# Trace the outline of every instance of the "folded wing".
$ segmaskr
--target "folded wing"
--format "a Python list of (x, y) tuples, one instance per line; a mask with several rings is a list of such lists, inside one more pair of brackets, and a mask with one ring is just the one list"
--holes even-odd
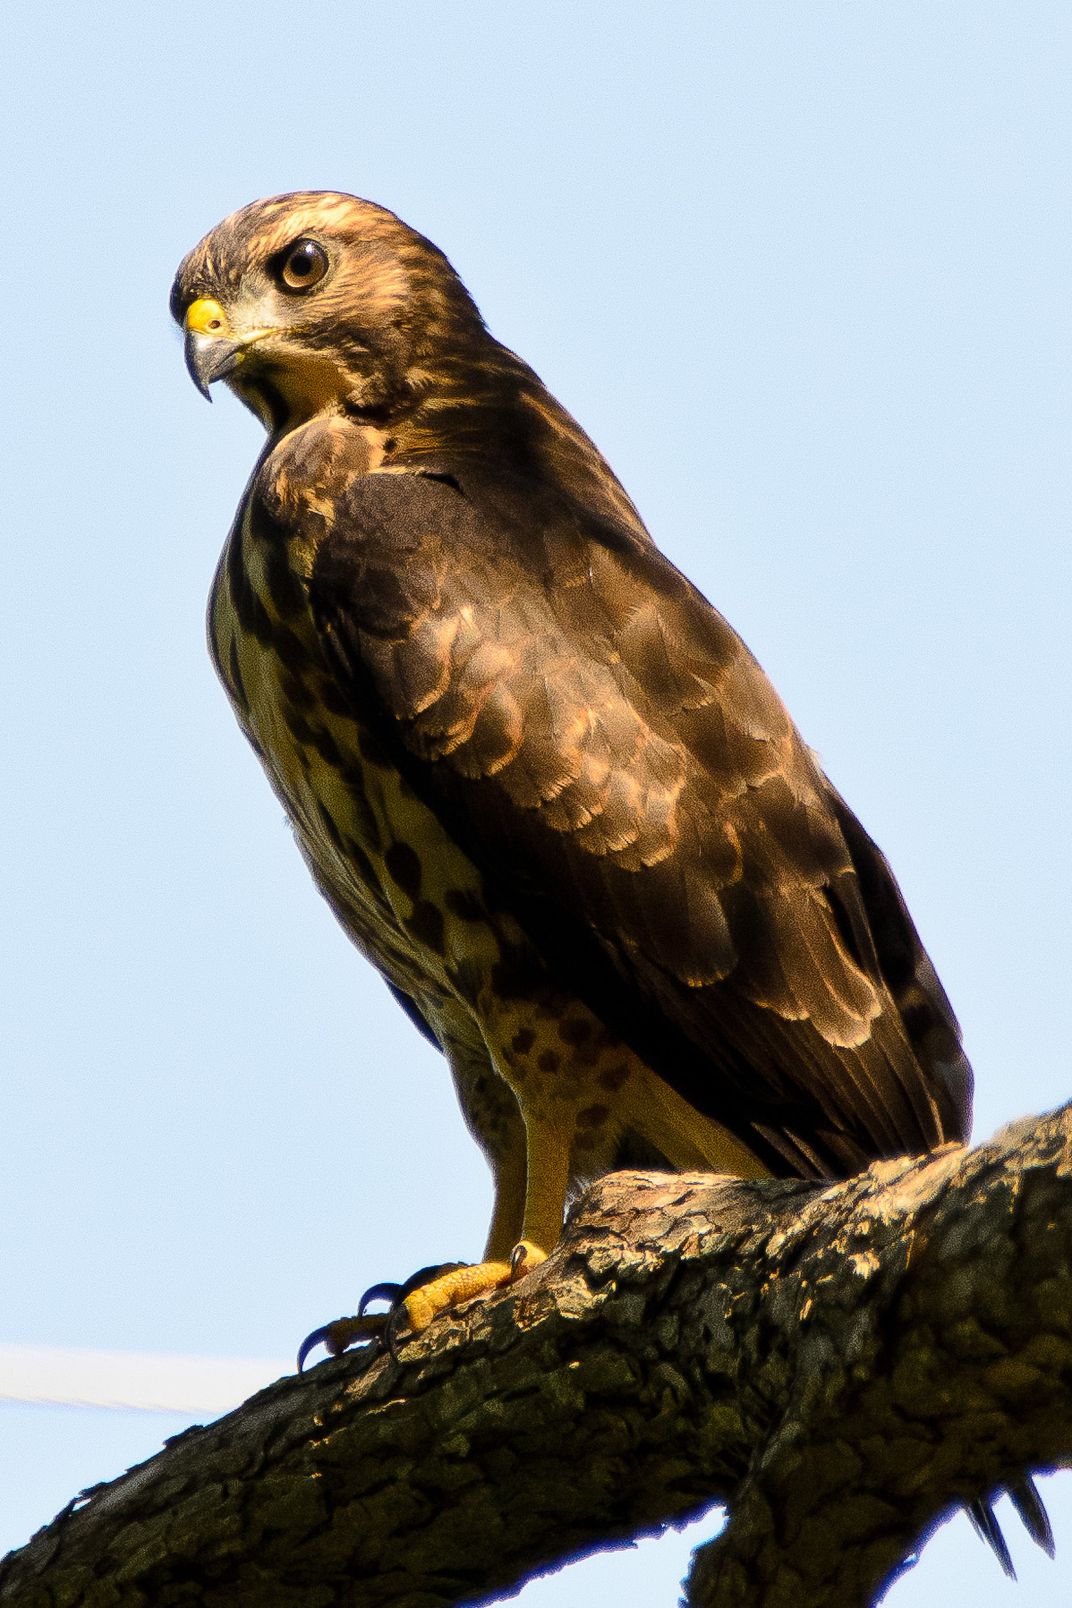
[(923, 1150), (966, 1133), (971, 1078), (951, 1010), (913, 926), (887, 863), (815, 764), (765, 675), (730, 626), (655, 547), (534, 482), (446, 464), (435, 473), (371, 475), (353, 480), (316, 559), (311, 600), (340, 691), (391, 745), (406, 776), (568, 981), (694, 1106), (730, 1128), (777, 1172), (850, 1173), (876, 1155)]

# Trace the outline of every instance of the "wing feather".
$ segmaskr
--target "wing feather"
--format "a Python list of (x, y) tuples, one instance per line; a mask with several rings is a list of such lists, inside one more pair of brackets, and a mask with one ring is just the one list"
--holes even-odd
[(886, 862), (819, 770), (763, 672), (728, 624), (660, 553), (628, 530), (597, 523), (544, 487), (449, 464), (450, 480), (395, 474), (353, 478), (315, 561), (309, 594), (341, 692), (394, 746), (407, 776), (546, 952), (689, 1101), (754, 1144), (758, 1135), (784, 1171), (845, 1171), (876, 1154), (922, 1149), (965, 1132), (970, 1082), (957, 1027)]

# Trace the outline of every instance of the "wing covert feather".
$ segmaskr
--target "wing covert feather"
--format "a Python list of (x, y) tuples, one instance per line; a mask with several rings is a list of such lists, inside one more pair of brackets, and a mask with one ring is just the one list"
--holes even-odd
[(410, 779), (529, 927), (544, 923), (562, 954), (596, 944), (648, 1023), (647, 1059), (662, 1027), (667, 1050), (656, 1069), (702, 1110), (725, 1121), (727, 1104), (760, 1130), (775, 1133), (788, 1170), (845, 1171), (865, 1155), (925, 1148), (961, 1132), (966, 1107), (957, 1028), (885, 861), (819, 771), (763, 672), (733, 630), (657, 549), (532, 485), (493, 485), (470, 470), (451, 479), (389, 473), (353, 480), (314, 562), (311, 601), (342, 691), (366, 714), (372, 700), (408, 759)]

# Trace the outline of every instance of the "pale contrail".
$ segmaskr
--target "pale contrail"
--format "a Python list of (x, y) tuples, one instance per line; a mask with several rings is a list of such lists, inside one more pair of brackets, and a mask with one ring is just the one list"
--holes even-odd
[(0, 1401), (192, 1414), (218, 1415), (235, 1407), (259, 1389), (295, 1369), (292, 1361), (69, 1349), (0, 1344)]

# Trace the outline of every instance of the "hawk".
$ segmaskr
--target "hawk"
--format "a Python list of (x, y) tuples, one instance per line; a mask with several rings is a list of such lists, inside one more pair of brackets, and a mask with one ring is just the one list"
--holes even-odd
[(955, 1017), (885, 858), (820, 769), (759, 665), (727, 622), (655, 546), (630, 499), (588, 436), (519, 357), (496, 341), (443, 253), (387, 210), (343, 193), (299, 192), (256, 202), (221, 222), (180, 264), (170, 303), (199, 389), (223, 379), (268, 431), (215, 575), (208, 622), (212, 655), (238, 718), (288, 815), (311, 873), (345, 930), (449, 1064), (464, 1116), (492, 1169), (496, 1200), (482, 1264), (419, 1281), (405, 1301), (414, 1328), (457, 1299), (507, 1282), (554, 1249), (570, 1194), (620, 1164), (829, 1179), (968, 1135), (972, 1081)]
[(654, 545), (632, 503), (595, 446), (522, 361), (493, 338), (443, 254), (386, 210), (340, 193), (296, 193), (254, 203), (221, 223), (181, 263), (171, 299), (198, 387), (223, 378), (269, 432), (221, 558), (210, 601), (210, 650), (239, 719), (286, 810), (312, 874), (346, 930), (449, 1063), (467, 1121), (490, 1163), (497, 1190), (486, 1260), (499, 1263), (522, 1241), (546, 1254), (557, 1242), (569, 1193), (637, 1153), (673, 1168), (711, 1168), (743, 1175), (847, 1176), (876, 1157), (923, 1151), (968, 1134), (971, 1078), (955, 1019), (886, 861), (819, 768), (764, 673), (730, 626)]

